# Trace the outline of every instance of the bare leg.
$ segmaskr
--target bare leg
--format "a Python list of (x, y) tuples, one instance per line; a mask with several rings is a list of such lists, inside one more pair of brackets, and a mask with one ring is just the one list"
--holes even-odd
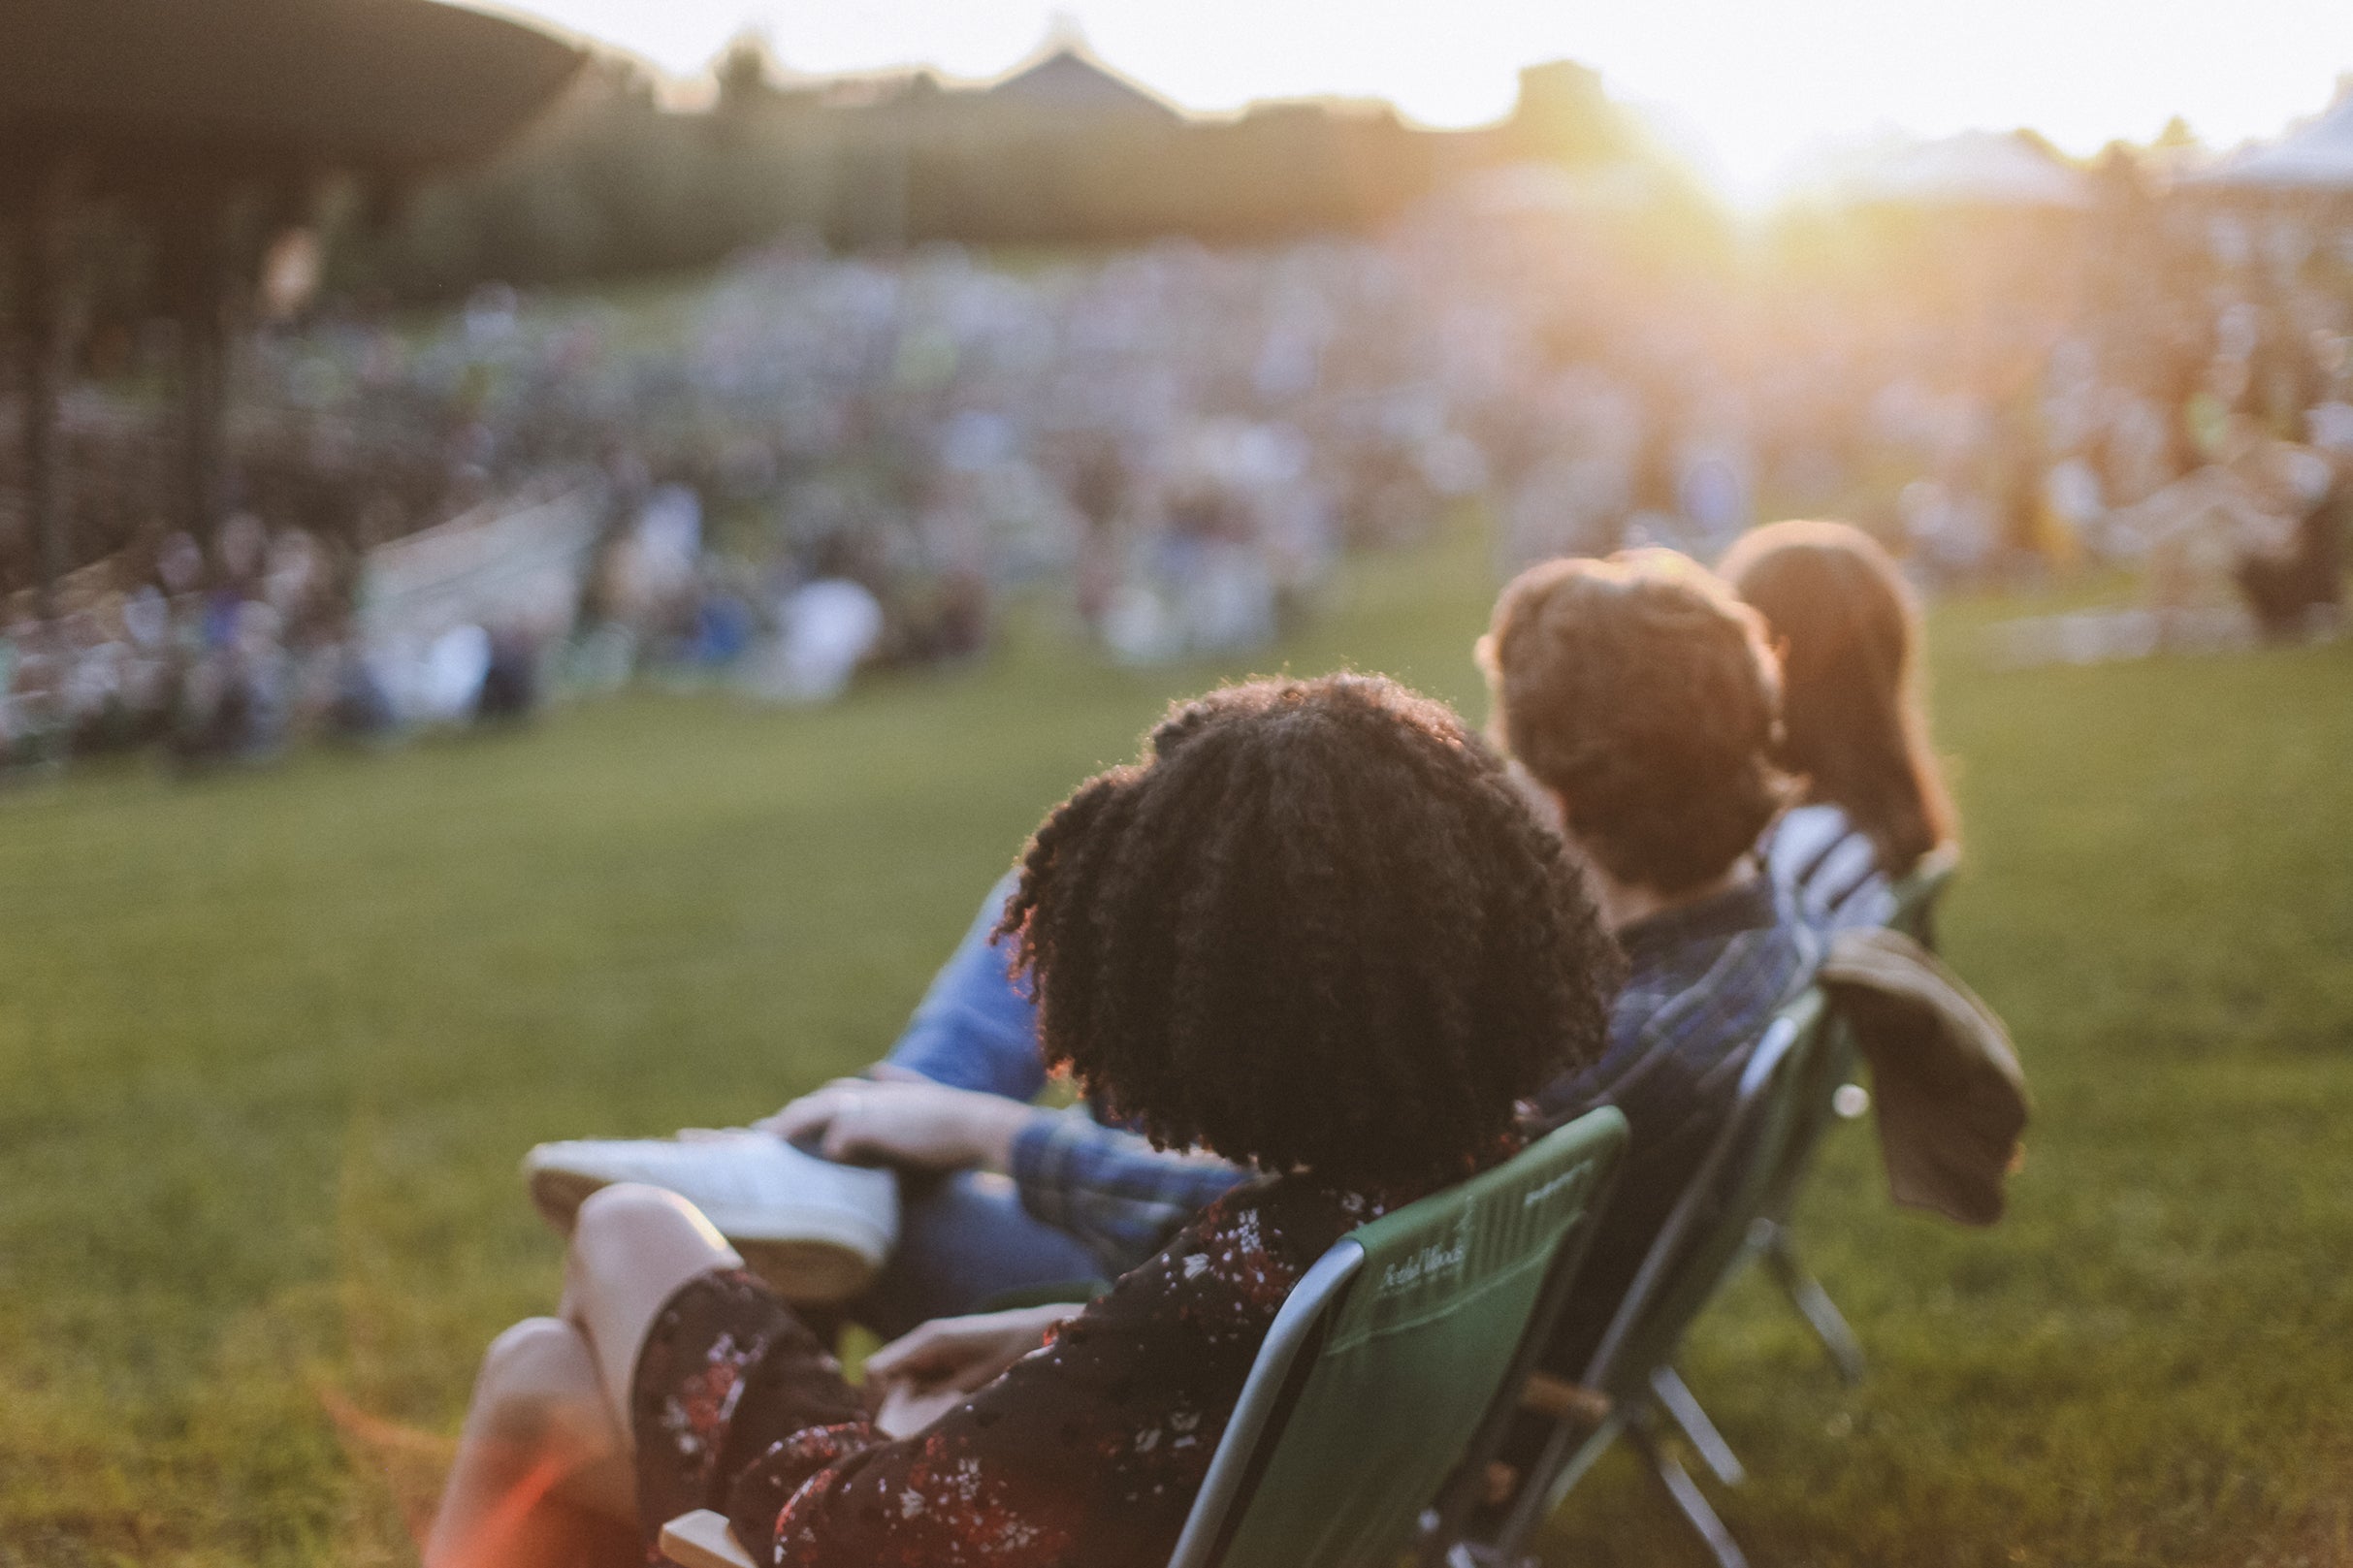
[(555, 1318), (526, 1320), (498, 1337), (486, 1355), (451, 1474), (423, 1558), (429, 1568), (568, 1568), (639, 1562), (632, 1476), (625, 1435), (612, 1421), (587, 1343), (572, 1327)]
[(679, 1287), (702, 1272), (741, 1265), (741, 1260), (690, 1203), (657, 1189), (627, 1183), (599, 1191), (582, 1204), (569, 1251), (563, 1319), (530, 1319), (501, 1334), (487, 1353), (447, 1488), (423, 1557), (427, 1568), (575, 1568), (640, 1562), (628, 1406), (637, 1351), (657, 1313)]
[(659, 1312), (680, 1287), (704, 1272), (742, 1266), (742, 1261), (697, 1209), (672, 1193), (638, 1184), (619, 1184), (595, 1192), (581, 1206), (568, 1254), (564, 1315), (587, 1341), (612, 1423), (626, 1435), (629, 1429), (629, 1400), (637, 1354)]

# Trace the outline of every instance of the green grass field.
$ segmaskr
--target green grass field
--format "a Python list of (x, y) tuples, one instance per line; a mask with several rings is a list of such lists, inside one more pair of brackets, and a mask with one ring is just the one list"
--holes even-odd
[[(644, 696), (558, 713), (534, 732), (366, 757), (311, 753), (275, 772), (176, 784), (136, 767), (0, 800), (0, 1565), (409, 1562), (403, 1507), (427, 1494), (482, 1346), (500, 1325), (553, 1302), (560, 1248), (525, 1204), (514, 1163), (534, 1139), (738, 1121), (878, 1052), (1041, 810), (1095, 765), (1124, 756), (1164, 700), (1232, 670), (1121, 674), (1040, 639), (963, 676), (878, 683), (825, 713), (757, 712), (722, 699)], [(1837, 1137), (1801, 1213), (1800, 1235), (1874, 1357), (1866, 1384), (1841, 1388), (1780, 1300), (1744, 1280), (1705, 1319), (1686, 1370), (1756, 1474), (1723, 1508), (1760, 1564), (2353, 1564), (2353, 647), (2097, 669), (1989, 674), (1967, 656), (1974, 625), (2015, 605), (1957, 605), (1937, 619), (1940, 738), (1955, 758), (1971, 860), (1945, 919), (1948, 952), (2014, 1026), (2039, 1106), (2009, 1221), (1978, 1233), (1890, 1208), (1865, 1135)], [(1360, 565), (1338, 610), (1285, 656), (1301, 672), (1353, 661), (1475, 706), (1468, 652), (1493, 586), (1469, 547)], [(1696, 1563), (1663, 1499), (1621, 1455), (1571, 1500), (1547, 1541), (1555, 1564)]]

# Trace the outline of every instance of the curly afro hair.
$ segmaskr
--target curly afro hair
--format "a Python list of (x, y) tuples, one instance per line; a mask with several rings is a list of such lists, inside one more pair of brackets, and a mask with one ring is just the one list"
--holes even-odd
[(1761, 619), (1703, 567), (1671, 550), (1624, 551), (1606, 560), (1562, 559), (1531, 567), (1505, 587), (1477, 653), (1491, 682), (1502, 742), (1536, 780), (1560, 796), (1576, 841), (1616, 880), (1672, 896), (1689, 892), (1726, 873), (1780, 812), (1791, 784), (1772, 762), (1781, 717), (1778, 667), (1763, 639)]
[(1417, 1191), (1460, 1177), (1510, 1147), (1515, 1101), (1599, 1055), (1620, 959), (1555, 837), (1533, 817), (1491, 751), (1447, 708), (1375, 676), (1239, 685), (1174, 707), (1150, 737), (1143, 760), (1096, 776), (1051, 813), (1032, 840), (1003, 923), (1039, 996), (1044, 1055), (1164, 1147), (1202, 1146), (1271, 1171), (1301, 1170), (1361, 1192)]

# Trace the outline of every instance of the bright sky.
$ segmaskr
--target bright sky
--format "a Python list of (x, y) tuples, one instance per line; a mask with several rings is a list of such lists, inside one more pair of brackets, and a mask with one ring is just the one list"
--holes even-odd
[(2115, 137), (2147, 140), (2176, 112), (2211, 145), (2270, 135), (2328, 103), (2338, 73), (2353, 72), (2353, 4), (2343, 0), (507, 0), (504, 9), (523, 10), (633, 50), (674, 73), (691, 76), (746, 25), (761, 27), (786, 64), (820, 73), (929, 62), (955, 76), (992, 76), (1033, 51), (1057, 15), (1075, 21), (1102, 58), (1197, 110), (1230, 110), (1255, 99), (1329, 93), (1385, 97), (1431, 124), (1466, 125), (1507, 111), (1519, 65), (1566, 56), (1600, 69), (1611, 96), (1642, 106), (1739, 201), (1765, 197), (1792, 163), (1822, 145), (1899, 128), (1923, 135), (2031, 125), (2070, 151), (2088, 152)]

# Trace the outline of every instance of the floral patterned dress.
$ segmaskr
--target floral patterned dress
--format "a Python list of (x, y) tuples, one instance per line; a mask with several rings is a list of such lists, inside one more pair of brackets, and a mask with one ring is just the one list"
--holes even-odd
[(1204, 1211), (1164, 1249), (1007, 1372), (922, 1432), (895, 1442), (882, 1435), (817, 1339), (757, 1281), (738, 1271), (704, 1275), (683, 1287), (658, 1317), (637, 1363), (631, 1399), (641, 1516), (650, 1544), (665, 1520), (699, 1506), (722, 1509), (756, 1560), (782, 1568), (1118, 1568), (1166, 1562), (1263, 1339), (1297, 1279), (1342, 1233), (1375, 1216), (1383, 1205), (1292, 1176), (1239, 1189)]

